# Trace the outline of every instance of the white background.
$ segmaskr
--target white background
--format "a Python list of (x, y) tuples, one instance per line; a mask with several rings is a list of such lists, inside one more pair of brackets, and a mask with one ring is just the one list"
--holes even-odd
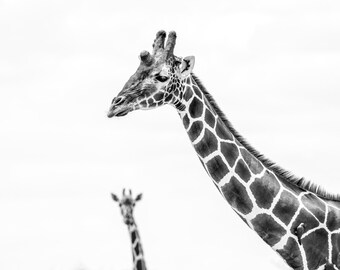
[(90, 1), (70, 0), (46, 1), (2, 0), (0, 4), (0, 198), (0, 270), (126, 270), (132, 268), (130, 241), (117, 205), (111, 200), (110, 191), (120, 194), (123, 187), (132, 188), (135, 193), (143, 191), (144, 197), (135, 210), (135, 217), (139, 226), (148, 266), (150, 270), (185, 269), (287, 269), (281, 259), (252, 231), (241, 221), (219, 194), (206, 174), (191, 146), (177, 113), (169, 106), (153, 111), (134, 112), (123, 118), (107, 119), (106, 115), (110, 102), (138, 66), (140, 50), (150, 50), (156, 32), (161, 29), (177, 31), (178, 37), (175, 52), (178, 56), (196, 55), (195, 71), (239, 132), (258, 150), (285, 168), (325, 186), (328, 191), (340, 192), (339, 162), (340, 110), (340, 1), (302, 1), (296, 0), (274, 1), (192, 1), (130, 1), (104, 0)]

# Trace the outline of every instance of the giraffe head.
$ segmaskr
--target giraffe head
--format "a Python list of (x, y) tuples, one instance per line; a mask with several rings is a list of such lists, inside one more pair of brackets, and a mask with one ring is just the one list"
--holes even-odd
[(123, 116), (134, 110), (143, 109), (149, 109), (158, 107), (164, 104), (170, 104), (176, 106), (182, 98), (184, 89), (183, 82), (190, 74), (194, 66), (195, 58), (191, 56), (183, 58), (177, 57), (173, 54), (176, 38), (176, 32), (170, 32), (165, 47), (164, 45), (166, 37), (165, 31), (159, 31), (156, 36), (153, 46), (153, 53), (151, 54), (145, 50), (140, 53), (140, 63), (135, 73), (128, 80), (119, 94), (113, 99), (108, 113), (108, 117), (119, 116)]
[(133, 210), (136, 204), (136, 202), (142, 199), (142, 194), (138, 194), (134, 199), (132, 195), (131, 189), (130, 188), (128, 193), (127, 195), (124, 188), (123, 190), (121, 199), (118, 198), (118, 196), (112, 193), (111, 194), (113, 200), (119, 203), (119, 205), (123, 219), (124, 223), (128, 225), (132, 225), (134, 223)]

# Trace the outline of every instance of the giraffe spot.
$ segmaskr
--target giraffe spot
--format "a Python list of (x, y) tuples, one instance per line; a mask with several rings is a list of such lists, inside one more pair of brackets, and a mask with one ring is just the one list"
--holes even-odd
[(148, 101), (149, 106), (152, 106), (154, 104), (154, 100), (151, 98), (149, 98)]
[(202, 94), (199, 88), (194, 85), (193, 84), (193, 88), (196, 95), (200, 97), (199, 98), (203, 99), (202, 98)]
[(186, 86), (186, 88), (185, 92), (183, 96), (185, 100), (186, 101), (190, 100), (190, 99), (193, 95), (193, 93), (190, 87), (188, 86)]
[(303, 208), (302, 208), (292, 224), (291, 229), (291, 233), (294, 234), (297, 227), (302, 223), (304, 223), (305, 229), (305, 233), (312, 229), (317, 227), (319, 224), (319, 223), (316, 218), (313, 217), (308, 211)]
[(170, 102), (173, 96), (169, 94), (170, 95), (167, 95), (164, 101), (166, 102)]
[(190, 85), (191, 83), (190, 77), (188, 77), (187, 76), (186, 83)]
[(339, 269), (340, 265), (340, 234), (338, 233), (331, 235), (332, 253), (332, 263), (336, 265)]
[(197, 138), (201, 133), (203, 129), (203, 125), (202, 121), (197, 121), (193, 122), (188, 132), (189, 137), (191, 141), (193, 141), (197, 139)]
[(185, 129), (187, 129), (190, 123), (189, 119), (186, 113), (182, 120), (184, 125)]
[(304, 250), (305, 250), (307, 262), (308, 269), (318, 269), (319, 267), (327, 262), (328, 254), (328, 234), (326, 230), (322, 228), (317, 230), (316, 230), (308, 235), (302, 239), (302, 245)]
[(227, 183), (223, 186), (222, 186), (221, 190), (229, 204), (235, 209), (242, 213), (242, 214), (246, 214), (250, 213), (253, 207), (253, 205), (250, 198), (249, 197), (245, 187), (233, 176), (228, 183)]
[(180, 90), (179, 99), (182, 100), (183, 96), (183, 91), (184, 93), (183, 89), (184, 91), (184, 85), (181, 85)]
[(286, 234), (286, 230), (274, 220), (274, 218), (267, 214), (262, 213), (264, 214), (258, 214), (251, 222), (254, 228), (254, 229), (259, 235), (268, 245), (272, 246), (279, 242), (284, 235)]
[(261, 171), (262, 173), (263, 168), (262, 164), (251, 154), (250, 154), (248, 150), (244, 149), (240, 149), (242, 156), (244, 160), (253, 174), (259, 174)]
[(233, 141), (233, 137), (231, 133), (228, 129), (226, 125), (223, 123), (221, 119), (218, 119), (216, 126), (216, 132), (217, 134), (221, 139)]
[(134, 248), (134, 251), (136, 255), (140, 254), (140, 245), (138, 242), (137, 244)]
[(246, 182), (248, 182), (250, 179), (251, 175), (246, 165), (243, 160), (240, 159), (237, 164), (235, 170), (235, 171), (240, 177), (240, 178)]
[(136, 231), (133, 231), (131, 234), (131, 239), (132, 243), (135, 243), (136, 237), (137, 239)]
[(157, 102), (158, 101), (162, 100), (164, 96), (164, 93), (162, 92), (160, 92), (156, 94), (155, 93), (154, 98)]
[(289, 237), (287, 242), (285, 246), (281, 249), (277, 250), (277, 251), (287, 263), (288, 265), (294, 269), (302, 269), (303, 267), (303, 261), (300, 250), (299, 246), (295, 239), (291, 237)]
[(336, 269), (334, 264), (331, 264), (327, 262), (326, 263), (324, 270), (337, 270), (337, 267)]
[(146, 269), (145, 262), (143, 260), (139, 259), (136, 263), (136, 270), (142, 270)]
[(203, 112), (203, 105), (201, 101), (198, 98), (194, 97), (194, 98), (190, 104), (189, 107), (189, 112), (192, 118), (197, 118), (201, 116)]
[(297, 198), (291, 194), (291, 193), (284, 190), (281, 194), (279, 201), (278, 201), (273, 210), (273, 212), (281, 221), (287, 225), (289, 224), (292, 218), (296, 212), (299, 206), (299, 202)]
[(227, 161), (230, 167), (233, 167), (238, 157), (239, 153), (237, 146), (233, 143), (223, 142), (221, 142), (221, 151), (223, 155)]
[(208, 161), (206, 164), (207, 169), (212, 178), (218, 183), (220, 182), (220, 181), (229, 171), (226, 165), (220, 156), (215, 156), (215, 157)]
[(304, 194), (301, 199), (304, 206), (321, 222), (323, 223), (325, 219), (325, 211), (326, 211), (324, 202), (314, 194)]
[(147, 105), (147, 104), (146, 100), (144, 100), (140, 102), (140, 106), (142, 107), (146, 107)]
[(256, 178), (254, 182), (250, 185), (250, 188), (256, 200), (256, 202), (259, 207), (269, 209), (274, 199), (278, 193), (280, 188), (280, 186), (277, 180), (273, 174), (267, 171), (266, 171), (262, 178)]
[(210, 127), (214, 128), (215, 124), (215, 118), (213, 114), (207, 109), (205, 111), (205, 121)]
[(332, 207), (328, 207), (329, 211), (328, 212), (326, 224), (328, 229), (331, 231), (335, 230), (340, 228), (340, 210), (337, 209)]
[(195, 149), (199, 156), (203, 158), (216, 151), (218, 146), (218, 142), (215, 136), (212, 132), (207, 129), (205, 129), (204, 137), (195, 145), (194, 146)]

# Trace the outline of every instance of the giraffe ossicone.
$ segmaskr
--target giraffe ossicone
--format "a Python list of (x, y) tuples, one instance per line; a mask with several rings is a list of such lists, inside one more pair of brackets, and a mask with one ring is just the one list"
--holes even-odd
[(243, 221), (280, 255), (292, 269), (340, 269), (340, 196), (329, 193), (318, 186), (302, 178), (297, 178), (266, 158), (249, 144), (245, 140), (232, 126), (207, 90), (192, 72), (195, 61), (194, 57), (179, 58), (173, 54), (176, 38), (175, 32), (170, 32), (164, 47), (166, 36), (165, 31), (159, 31), (154, 42), (152, 55), (143, 51), (140, 56), (141, 62), (136, 72), (132, 75), (116, 98), (113, 99), (107, 117), (122, 116), (134, 110), (155, 108), (168, 103), (176, 108), (191, 142), (203, 166), (220, 192)]
[(124, 192), (127, 190), (123, 189), (122, 196), (119, 200), (118, 196), (112, 193), (111, 194), (112, 199), (118, 203), (120, 208), (124, 223), (127, 225), (131, 241), (131, 246), (133, 261), (133, 270), (147, 270), (140, 235), (134, 218), (133, 211), (137, 201), (142, 200), (142, 194), (138, 194), (135, 198), (133, 198), (131, 188), (128, 193)]

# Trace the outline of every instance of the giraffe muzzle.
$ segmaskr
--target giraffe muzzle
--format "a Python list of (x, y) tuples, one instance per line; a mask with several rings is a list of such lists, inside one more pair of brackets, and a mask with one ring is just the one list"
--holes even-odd
[(131, 106), (127, 104), (125, 104), (126, 99), (122, 97), (117, 97), (113, 99), (108, 112), (107, 115), (109, 118), (116, 117), (124, 116), (133, 110)]
[(133, 223), (133, 221), (132, 217), (128, 216), (129, 217), (124, 217), (124, 219), (123, 220), (126, 225), (132, 225)]

